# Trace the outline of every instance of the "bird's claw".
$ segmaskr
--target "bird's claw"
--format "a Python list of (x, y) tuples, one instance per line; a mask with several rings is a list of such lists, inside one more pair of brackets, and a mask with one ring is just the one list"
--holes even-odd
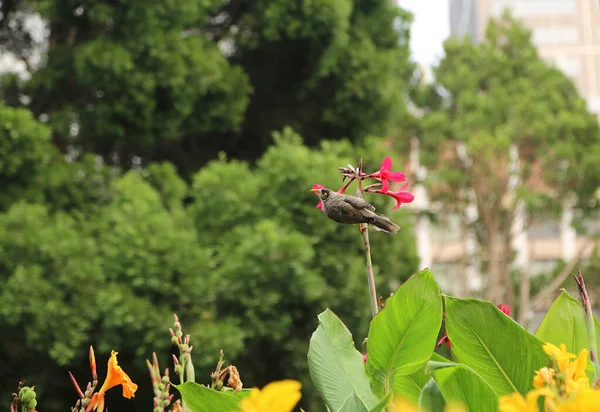
[(363, 224), (359, 224), (359, 230), (362, 235), (363, 233), (363, 232), (368, 230), (368, 226)]

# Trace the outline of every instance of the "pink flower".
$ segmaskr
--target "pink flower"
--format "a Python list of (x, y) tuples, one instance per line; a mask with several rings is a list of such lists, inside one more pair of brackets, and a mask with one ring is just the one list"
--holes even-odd
[(451, 348), (451, 343), (449, 339), (447, 332), (438, 342), (437, 345), (437, 347), (441, 346), (444, 342), (448, 348)]
[(367, 363), (368, 353), (366, 353), (363, 355), (363, 359), (365, 364)]
[(404, 182), (406, 179), (406, 174), (399, 172), (391, 172), (392, 162), (391, 158), (387, 155), (382, 161), (381, 166), (379, 171), (368, 176), (374, 178), (382, 182), (381, 193), (387, 194), (389, 189), (389, 180), (397, 182)]
[[(314, 184), (311, 189), (312, 191), (322, 189), (326, 187), (320, 184)], [(343, 194), (345, 191), (347, 187), (348, 186), (344, 186), (337, 191), (337, 193)], [(321, 209), (323, 212), (323, 204), (324, 203), (320, 202), (314, 207)]]
[(510, 307), (507, 305), (500, 304), (496, 306), (509, 317), (510, 315)]
[(399, 208), (403, 203), (410, 203), (414, 200), (415, 196), (411, 193), (404, 190), (407, 188), (408, 184), (405, 184), (399, 191), (393, 192), (388, 191), (384, 192), (383, 189), (374, 191), (376, 193), (384, 194), (388, 196), (393, 197), (396, 201), (396, 205), (391, 209), (395, 210)]

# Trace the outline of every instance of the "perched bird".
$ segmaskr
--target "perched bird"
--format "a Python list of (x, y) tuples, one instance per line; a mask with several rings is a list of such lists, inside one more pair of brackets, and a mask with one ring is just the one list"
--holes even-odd
[(375, 213), (375, 207), (363, 199), (353, 196), (338, 193), (326, 188), (314, 188), (310, 190), (315, 193), (321, 200), (323, 204), (323, 212), (330, 219), (340, 223), (351, 224), (356, 224), (363, 223), (370, 224), (377, 230), (395, 234), (401, 228), (385, 216)]

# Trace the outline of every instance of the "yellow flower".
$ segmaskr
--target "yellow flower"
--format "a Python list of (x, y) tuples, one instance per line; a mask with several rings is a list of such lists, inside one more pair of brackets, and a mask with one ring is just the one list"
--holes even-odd
[[(123, 396), (127, 398), (134, 397), (137, 389), (138, 385), (134, 383), (118, 364), (117, 359), (117, 355), (118, 353), (113, 350), (109, 359), (108, 364), (107, 376), (102, 386), (98, 392), (94, 393), (88, 406), (85, 412), (96, 411), (102, 412), (104, 409), (104, 394), (108, 389), (122, 384), (123, 390)], [(90, 356), (95, 367), (95, 359), (92, 352)]]
[(565, 383), (567, 395), (576, 392), (581, 388), (589, 388), (590, 386), (588, 378), (585, 371), (587, 365), (589, 353), (587, 349), (582, 349), (582, 350), (576, 360), (569, 365), (565, 374)]
[(555, 372), (552, 368), (544, 367), (537, 371), (533, 381), (534, 387), (539, 389), (544, 387), (547, 385), (551, 385), (554, 381)]
[(293, 380), (283, 380), (269, 383), (261, 391), (257, 388), (253, 388), (249, 396), (245, 398), (241, 401), (241, 412), (291, 412), (300, 399), (301, 395), (300, 390), (301, 386), (300, 382)]
[(556, 412), (593, 412), (600, 411), (600, 391), (587, 388), (583, 388), (578, 391), (576, 397), (557, 405)]
[(560, 345), (560, 349), (554, 345), (550, 343), (545, 343), (543, 346), (543, 350), (557, 362), (560, 372), (564, 372), (568, 367), (571, 359), (578, 357), (576, 355), (569, 353), (566, 349), (566, 345), (562, 343)]
[(407, 399), (402, 397), (399, 397), (394, 399), (394, 405), (395, 411), (400, 412), (419, 412), (419, 409), (417, 404)]
[(539, 412), (537, 401), (540, 396), (546, 394), (545, 390), (536, 389), (529, 392), (525, 398), (518, 392), (509, 395), (501, 396), (499, 400), (499, 412)]

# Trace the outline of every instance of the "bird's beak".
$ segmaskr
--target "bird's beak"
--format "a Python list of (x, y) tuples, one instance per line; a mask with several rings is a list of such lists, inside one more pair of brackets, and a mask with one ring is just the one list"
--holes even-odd
[(310, 192), (316, 193), (314, 194), (318, 194), (319, 190), (319, 189), (314, 188), (310, 190), (312, 191)]

